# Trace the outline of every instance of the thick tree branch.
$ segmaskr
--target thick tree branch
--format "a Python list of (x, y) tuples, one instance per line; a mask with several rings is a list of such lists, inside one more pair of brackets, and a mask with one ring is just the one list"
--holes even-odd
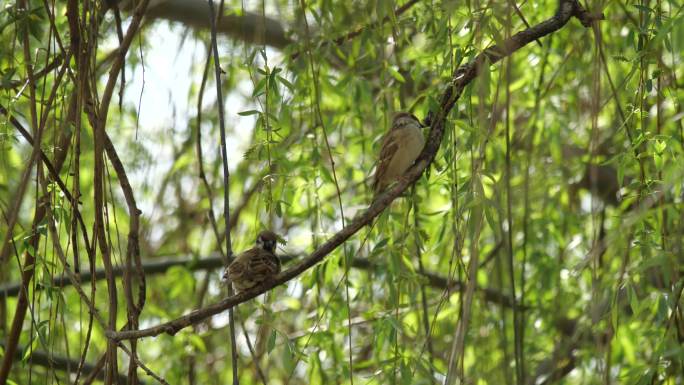
[[(221, 255), (216, 254), (205, 258), (197, 259), (189, 257), (153, 260), (142, 265), (145, 275), (161, 274), (176, 266), (184, 266), (192, 271), (220, 269), (224, 267)], [(424, 277), (428, 285), (438, 290), (460, 291), (463, 286), (463, 281), (453, 280), (433, 272), (427, 271), (419, 274)], [(508, 296), (495, 289), (487, 288), (478, 288), (486, 301), (509, 307), (513, 306), (513, 300)], [(353, 268), (367, 270), (381, 268), (383, 267), (372, 262), (366, 258), (357, 257), (352, 259), (351, 264)], [(21, 283), (0, 285), (0, 296), (12, 297), (17, 295), (21, 289)], [(64, 288), (72, 284), (69, 278), (64, 276), (55, 276), (51, 283), (52, 287)], [(93, 280), (93, 275), (89, 272), (85, 272), (79, 275), (79, 283), (84, 284)], [(121, 266), (115, 266), (112, 271), (116, 277), (122, 276), (125, 268)], [(97, 269), (95, 273), (95, 280), (101, 280), (106, 277), (104, 269)], [(280, 257), (284, 264), (296, 259), (296, 256), (287, 255)], [(36, 290), (45, 289), (41, 284), (37, 282)], [(487, 257), (497, 252), (499, 248), (495, 248)]]
[(165, 333), (173, 335), (182, 329), (251, 299), (298, 276), (318, 263), (362, 228), (370, 223), (401, 194), (417, 181), (434, 159), (442, 141), (447, 116), (465, 88), (479, 73), (483, 69), (509, 55), (531, 42), (560, 29), (574, 16), (582, 19), (583, 25), (588, 18), (587, 14), (576, 0), (560, 0), (558, 10), (553, 17), (533, 27), (520, 32), (498, 45), (490, 47), (481, 53), (471, 62), (458, 68), (454, 73), (450, 82), (442, 96), (438, 112), (429, 114), (430, 132), (424, 149), (416, 162), (395, 186), (379, 196), (368, 208), (301, 262), (280, 274), (273, 280), (236, 295), (226, 298), (219, 302), (194, 311), (186, 315), (165, 323), (142, 330), (117, 332), (107, 331), (108, 338), (115, 340), (135, 339)]
[[(221, 15), (216, 26), (217, 32), (255, 45), (268, 45), (280, 49), (284, 48), (291, 43), (283, 27), (279, 21), (256, 13), (245, 12), (240, 15), (234, 14), (227, 14)], [(151, 3), (146, 15), (147, 17), (179, 22), (195, 29), (210, 30), (210, 20), (208, 2), (204, 0), (166, 0)]]

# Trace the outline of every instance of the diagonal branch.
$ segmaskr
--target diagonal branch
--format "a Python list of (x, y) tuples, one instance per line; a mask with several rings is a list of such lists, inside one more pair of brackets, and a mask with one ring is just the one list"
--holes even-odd
[[(40, 159), (46, 167), (54, 183), (55, 181), (67, 200), (71, 204), (81, 228), (86, 247), (87, 249), (90, 243), (88, 239), (87, 230), (81, 214), (78, 208), (78, 203), (72, 195), (64, 182), (60, 177), (58, 169), (50, 160), (42, 149), (40, 151)], [(35, 145), (34, 139), (30, 133), (4, 106), (0, 104), (0, 112), (7, 117), (10, 122), (32, 147)], [(0, 253), (0, 261), (6, 259), (5, 255)], [(88, 250), (89, 254), (91, 254), (90, 248)], [(73, 268), (78, 269), (78, 265)]]
[(442, 96), (438, 110), (428, 115), (430, 130), (425, 147), (416, 162), (395, 186), (376, 198), (370, 206), (347, 225), (298, 264), (278, 275), (274, 280), (227, 298), (178, 318), (149, 328), (135, 331), (106, 332), (107, 337), (115, 341), (153, 336), (165, 333), (173, 335), (182, 329), (251, 299), (275, 287), (293, 279), (320, 262), (329, 254), (373, 220), (399, 196), (418, 180), (434, 159), (442, 141), (447, 116), (466, 87), (483, 69), (509, 55), (531, 42), (560, 29), (575, 15), (585, 25), (600, 17), (593, 17), (584, 10), (576, 0), (560, 0), (558, 9), (555, 15), (549, 19), (516, 34), (499, 45), (491, 46), (478, 55), (473, 61), (460, 67), (453, 73), (452, 78)]

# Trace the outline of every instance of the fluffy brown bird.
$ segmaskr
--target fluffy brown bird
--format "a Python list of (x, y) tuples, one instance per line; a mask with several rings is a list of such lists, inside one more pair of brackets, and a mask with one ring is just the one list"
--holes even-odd
[(422, 131), (422, 126), (419, 120), (412, 114), (404, 112), (399, 112), (394, 115), (390, 130), (386, 135), (383, 141), (373, 183), (373, 189), (376, 194), (380, 193), (393, 182), (403, 175), (406, 171), (415, 161), (423, 149), (425, 142)]
[(238, 255), (228, 267), (223, 276), (232, 283), (234, 290), (238, 293), (249, 289), (271, 279), (281, 271), (281, 263), (279, 259), (275, 254), (275, 250), (277, 242), (277, 236), (274, 232), (266, 230), (259, 233), (256, 242), (256, 246)]

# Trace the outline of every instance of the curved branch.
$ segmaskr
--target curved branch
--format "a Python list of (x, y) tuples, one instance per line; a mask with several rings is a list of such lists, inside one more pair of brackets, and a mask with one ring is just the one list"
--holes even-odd
[[(216, 27), (218, 32), (252, 44), (259, 45), (265, 44), (281, 50), (291, 43), (284, 28), (279, 21), (256, 13), (248, 12), (243, 12), (242, 15), (232, 14), (225, 14), (220, 17)], [(197, 29), (210, 30), (210, 20), (208, 2), (201, 0), (169, 0), (152, 3), (145, 16), (151, 18), (165, 19), (171, 21), (180, 22), (187, 26)]]
[(154, 336), (164, 333), (174, 335), (182, 329), (258, 296), (275, 287), (291, 280), (317, 264), (362, 228), (369, 224), (400, 195), (418, 180), (434, 159), (442, 141), (447, 116), (465, 88), (478, 74), (484, 68), (511, 54), (527, 44), (562, 28), (573, 15), (579, 18), (583, 24), (592, 22), (590, 16), (580, 5), (577, 0), (560, 0), (558, 10), (553, 17), (530, 28), (517, 33), (500, 44), (489, 47), (481, 53), (471, 62), (458, 68), (454, 73), (450, 83), (442, 95), (438, 112), (428, 115), (430, 130), (425, 147), (416, 162), (395, 186), (376, 198), (368, 208), (301, 262), (280, 274), (271, 281), (203, 308), (198, 309), (182, 317), (145, 329), (133, 331), (106, 331), (107, 337), (115, 341)]

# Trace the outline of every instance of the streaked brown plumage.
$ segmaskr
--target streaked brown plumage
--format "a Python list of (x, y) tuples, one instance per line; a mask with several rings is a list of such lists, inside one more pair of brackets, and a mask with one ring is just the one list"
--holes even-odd
[(279, 259), (275, 254), (275, 250), (277, 242), (277, 235), (269, 230), (260, 232), (256, 241), (256, 246), (238, 255), (228, 267), (224, 275), (232, 284), (237, 293), (247, 290), (264, 282), (271, 279), (281, 271), (281, 263)]
[(390, 130), (386, 135), (383, 141), (373, 183), (373, 189), (376, 194), (380, 193), (393, 182), (403, 175), (406, 171), (415, 161), (421, 152), (425, 143), (421, 128), (422, 126), (418, 119), (412, 114), (404, 112), (399, 112), (394, 115)]

